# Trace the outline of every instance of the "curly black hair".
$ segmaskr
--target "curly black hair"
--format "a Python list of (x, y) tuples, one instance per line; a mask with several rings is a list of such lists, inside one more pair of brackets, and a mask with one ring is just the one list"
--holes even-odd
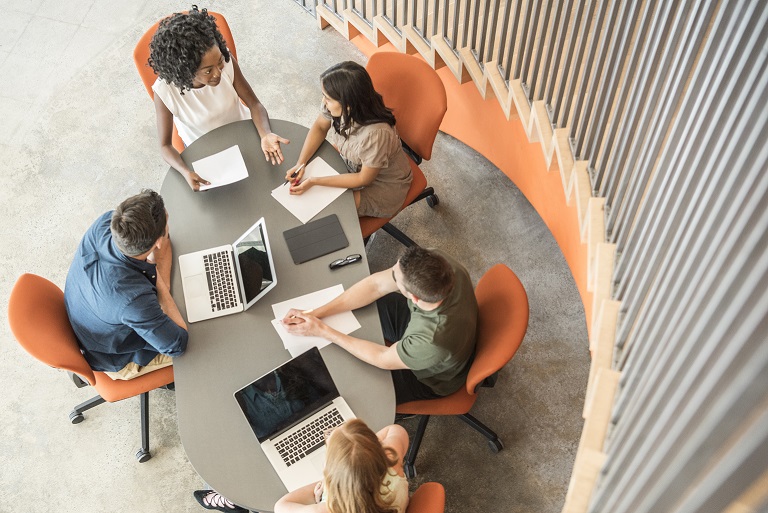
[(179, 87), (181, 94), (192, 88), (194, 77), (200, 65), (203, 55), (217, 44), (227, 63), (230, 59), (230, 53), (212, 15), (208, 14), (207, 9), (200, 10), (194, 4), (188, 13), (175, 13), (161, 21), (150, 45), (150, 55), (148, 63), (160, 78)]

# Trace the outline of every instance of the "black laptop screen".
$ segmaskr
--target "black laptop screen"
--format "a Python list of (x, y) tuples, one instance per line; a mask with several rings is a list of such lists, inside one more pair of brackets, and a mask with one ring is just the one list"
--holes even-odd
[(235, 397), (260, 443), (278, 434), (319, 410), (339, 395), (328, 370), (317, 348), (312, 348), (267, 374), (235, 393)]
[(247, 305), (274, 281), (272, 273), (272, 265), (270, 261), (271, 256), (264, 232), (262, 223), (258, 223), (235, 244), (235, 252), (239, 261), (239, 268), (242, 286), (244, 290), (243, 302)]

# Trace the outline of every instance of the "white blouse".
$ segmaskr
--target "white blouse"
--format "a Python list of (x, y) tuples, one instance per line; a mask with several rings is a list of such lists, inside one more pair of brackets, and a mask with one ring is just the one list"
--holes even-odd
[(234, 78), (234, 67), (232, 59), (223, 67), (221, 82), (216, 86), (206, 86), (196, 89), (186, 90), (182, 96), (178, 87), (159, 78), (155, 82), (152, 88), (173, 115), (175, 124), (182, 140), (187, 146), (204, 134), (216, 128), (235, 121), (251, 119), (251, 113), (240, 100), (233, 84)]

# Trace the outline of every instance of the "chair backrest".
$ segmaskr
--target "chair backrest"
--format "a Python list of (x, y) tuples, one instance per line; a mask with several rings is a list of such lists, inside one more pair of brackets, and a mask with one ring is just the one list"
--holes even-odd
[(33, 274), (24, 274), (17, 281), (10, 295), (8, 307), (8, 318), (10, 327), (15, 337), (25, 350), (37, 359), (53, 367), (71, 371), (88, 380), (91, 385), (95, 385), (95, 378), (93, 372), (81, 352), (67, 315), (63, 291), (49, 280)]
[(405, 513), (444, 513), (445, 501), (445, 492), (444, 488), (440, 483), (434, 482), (428, 482), (421, 485), (414, 493), (411, 497)]
[[(160, 22), (159, 21), (148, 29), (138, 42), (133, 53), (134, 62), (144, 85), (150, 98), (154, 98), (152, 87), (157, 77), (154, 71), (148, 64), (148, 60), (150, 52), (149, 46), (153, 36), (156, 32)], [(234, 40), (227, 22), (223, 15), (218, 13), (209, 11), (209, 14), (213, 16), (216, 20), (216, 24), (232, 54), (237, 58), (237, 54)]]
[(427, 160), (431, 158), (433, 144), (447, 108), (447, 95), (442, 81), (435, 70), (424, 61), (416, 57), (396, 52), (378, 52), (371, 56), (366, 67), (377, 92), (382, 95), (385, 105), (392, 110), (396, 118), (398, 132), (402, 140), (421, 157)]
[(529, 306), (526, 292), (518, 277), (505, 265), (497, 264), (486, 272), (479, 282), (475, 290), (479, 311), (478, 316), (476, 353), (467, 378), (467, 392), (473, 395), (483, 380), (499, 370), (512, 358), (518, 349), (526, 333), (529, 316)]

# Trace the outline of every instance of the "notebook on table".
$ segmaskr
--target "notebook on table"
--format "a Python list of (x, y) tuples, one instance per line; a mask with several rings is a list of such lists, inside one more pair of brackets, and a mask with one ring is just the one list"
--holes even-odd
[(289, 492), (322, 479), (322, 471), (325, 459), (325, 437), (327, 432), (355, 416), (338, 391), (318, 349), (315, 346), (235, 392), (234, 396), (265, 454)]
[(276, 286), (277, 282), (274, 264), (264, 220), (262, 217), (231, 245), (225, 245), (179, 256), (179, 266), (188, 320), (190, 323), (240, 312), (249, 308)]

